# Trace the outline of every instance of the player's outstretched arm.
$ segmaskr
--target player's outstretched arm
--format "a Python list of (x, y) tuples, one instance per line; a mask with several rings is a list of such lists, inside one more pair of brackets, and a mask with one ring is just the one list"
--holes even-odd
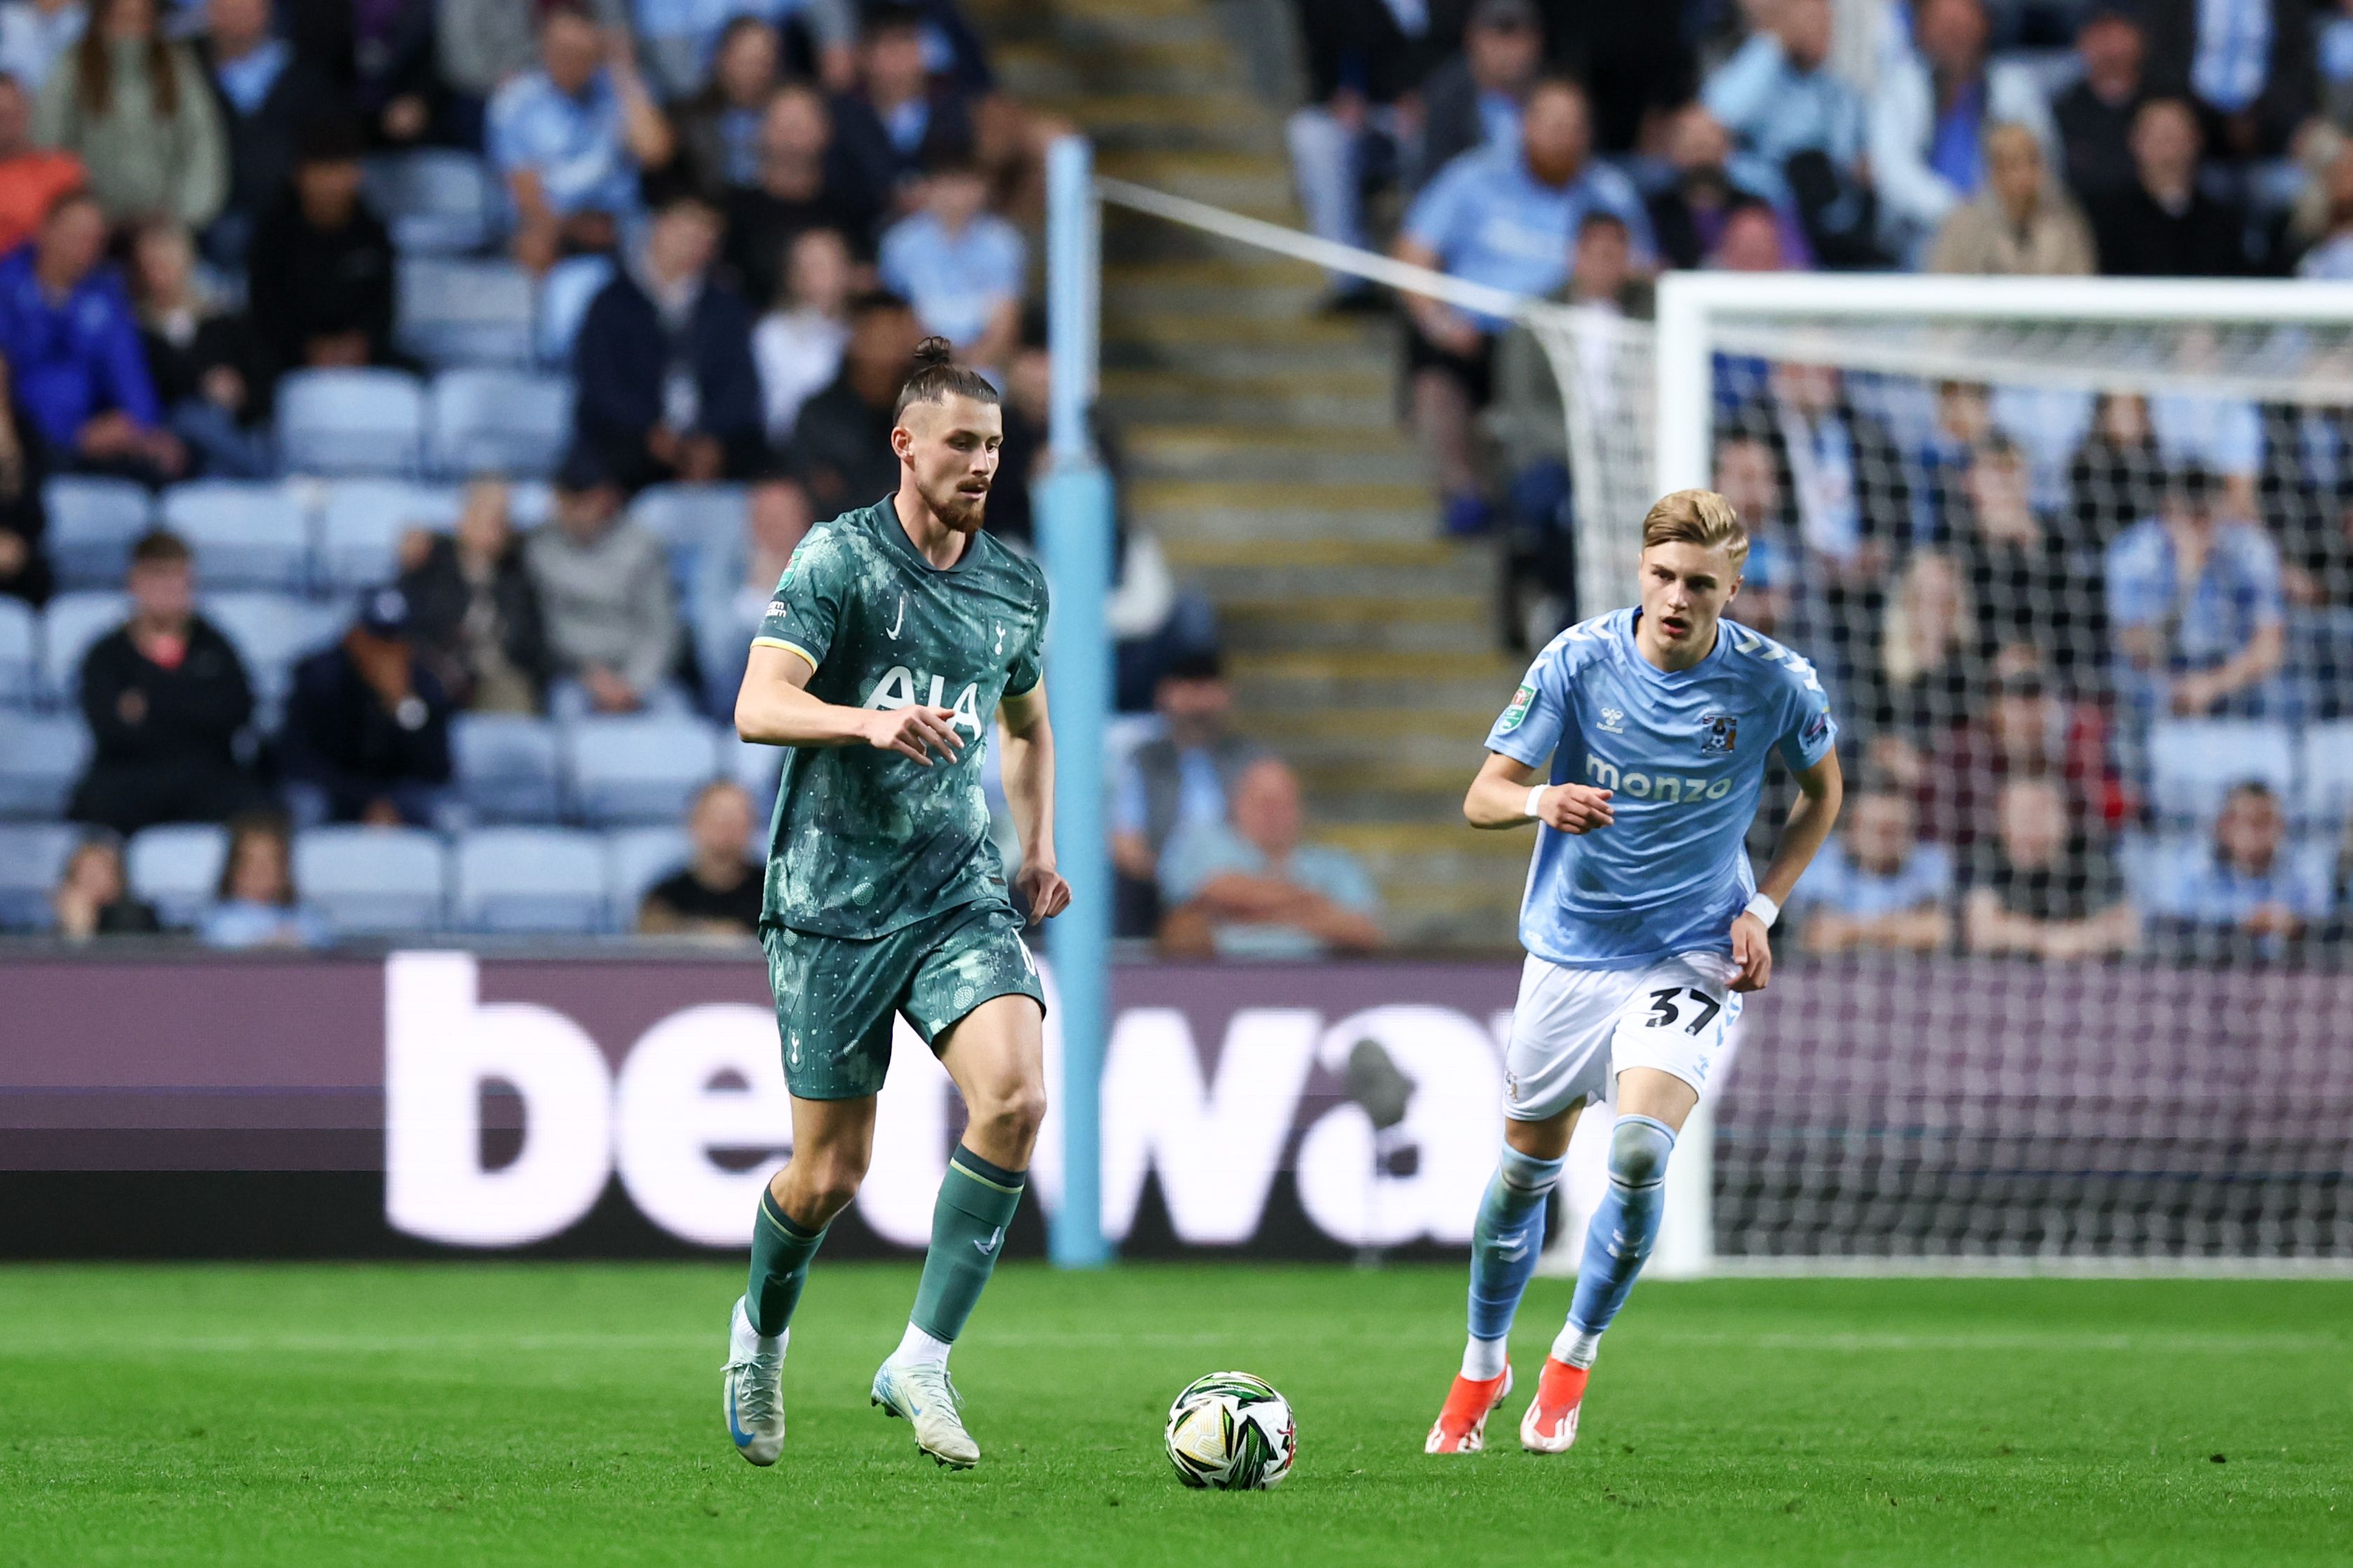
[(1564, 833), (1580, 834), (1609, 826), (1614, 820), (1609, 791), (1572, 784), (1544, 785), (1533, 767), (1504, 753), (1490, 752), (1466, 795), (1463, 809), (1467, 822), (1481, 829), (1507, 829), (1540, 820)]
[(757, 643), (753, 647), (734, 711), (739, 737), (752, 742), (792, 746), (838, 746), (861, 744), (897, 752), (928, 767), (934, 754), (953, 760), (964, 742), (954, 728), (951, 710), (916, 705), (891, 710), (869, 710), (825, 702), (804, 689), (816, 668), (795, 650)]
[[(1835, 750), (1830, 750), (1814, 765), (1798, 775), (1800, 795), (1791, 809), (1771, 862), (1758, 886), (1758, 893), (1777, 906), (1788, 900), (1801, 875), (1829, 837), (1843, 800), (1842, 776)], [(1736, 918), (1730, 931), (1734, 960), (1741, 971), (1732, 988), (1743, 992), (1763, 989), (1769, 981), (1772, 955), (1766, 921), (1746, 910)]]
[(1070, 904), (1070, 889), (1056, 868), (1053, 822), (1054, 750), (1043, 682), (1029, 693), (1003, 700), (998, 713), (1002, 734), (1002, 780), (1022, 853), (1022, 866), (1015, 879), (1035, 920), (1051, 919)]

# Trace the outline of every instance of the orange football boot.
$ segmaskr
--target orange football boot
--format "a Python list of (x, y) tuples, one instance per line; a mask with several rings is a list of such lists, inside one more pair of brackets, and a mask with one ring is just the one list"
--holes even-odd
[(1427, 1436), (1424, 1452), (1434, 1455), (1475, 1453), (1482, 1450), (1484, 1427), (1489, 1415), (1507, 1395), (1513, 1384), (1509, 1365), (1496, 1377), (1478, 1381), (1457, 1374), (1439, 1416)]
[(1538, 1389), (1524, 1417), (1520, 1432), (1522, 1447), (1535, 1453), (1559, 1453), (1567, 1451), (1576, 1441), (1579, 1409), (1588, 1377), (1588, 1369), (1573, 1367), (1548, 1355), (1540, 1372)]

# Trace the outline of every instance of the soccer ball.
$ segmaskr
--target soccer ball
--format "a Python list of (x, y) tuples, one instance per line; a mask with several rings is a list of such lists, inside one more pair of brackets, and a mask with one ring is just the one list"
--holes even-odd
[(1267, 1489), (1280, 1483), (1291, 1471), (1296, 1453), (1296, 1426), (1288, 1401), (1265, 1381), (1242, 1372), (1218, 1372), (1196, 1380), (1179, 1394), (1170, 1408), (1165, 1434), (1166, 1452), (1180, 1479), (1189, 1488), (1219, 1489)]

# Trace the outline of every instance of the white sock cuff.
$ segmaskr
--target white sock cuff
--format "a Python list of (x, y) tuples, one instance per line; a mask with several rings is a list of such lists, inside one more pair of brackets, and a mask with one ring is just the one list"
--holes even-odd
[(1482, 1340), (1474, 1336), (1468, 1339), (1461, 1364), (1461, 1376), (1475, 1381), (1486, 1381), (1503, 1374), (1507, 1365), (1508, 1339)]
[(1565, 1325), (1556, 1339), (1549, 1353), (1553, 1358), (1573, 1367), (1590, 1368), (1596, 1358), (1601, 1336), (1599, 1332), (1580, 1330), (1572, 1322)]
[(946, 1364), (953, 1342), (938, 1339), (910, 1321), (900, 1345), (891, 1359), (914, 1364)]
[(1565, 1158), (1540, 1160), (1505, 1144), (1499, 1157), (1498, 1175), (1504, 1185), (1521, 1193), (1538, 1194), (1549, 1192), (1557, 1182), (1564, 1167)]

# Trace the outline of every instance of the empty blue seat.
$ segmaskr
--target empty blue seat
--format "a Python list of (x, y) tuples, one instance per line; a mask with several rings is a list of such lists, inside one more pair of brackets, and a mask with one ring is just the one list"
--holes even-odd
[(31, 706), (40, 689), (39, 621), (31, 607), (14, 598), (0, 598), (0, 706)]
[(430, 393), (428, 445), (435, 471), (454, 479), (486, 472), (536, 478), (553, 474), (571, 437), (573, 390), (566, 378), (523, 372), (479, 369), (448, 371), (437, 377)]
[(2253, 779), (2267, 784), (2285, 803), (2294, 799), (2295, 739), (2284, 724), (2254, 720), (2160, 721), (2151, 726), (2148, 740), (2152, 803), (2159, 816), (2178, 823), (2205, 821), (2214, 815), (2231, 786)]
[(402, 372), (383, 369), (298, 370), (282, 378), (278, 390), (277, 430), (281, 452), (289, 472), (315, 475), (407, 477), (419, 471), (423, 458), (424, 395), (418, 380)]
[(119, 587), (124, 579), (131, 545), (153, 526), (153, 505), (146, 489), (127, 479), (60, 475), (47, 481), (42, 491), (47, 521), (45, 549), (60, 585), (67, 588)]
[(665, 542), (675, 586), (681, 603), (689, 599), (703, 556), (720, 552), (741, 552), (748, 498), (743, 487), (732, 485), (661, 484), (643, 489), (632, 503), (630, 515)]
[(2310, 725), (2304, 734), (2301, 796), (2297, 815), (2308, 825), (2336, 828), (2353, 814), (2353, 719)]
[(206, 595), (201, 603), (202, 614), (226, 636), (240, 655), (259, 703), (273, 708), (286, 700), (294, 664), (339, 636), (349, 614), (341, 603), (320, 605), (290, 595), (253, 592)]
[(533, 279), (522, 268), (505, 260), (471, 260), (435, 256), (405, 257), (398, 265), (397, 342), (406, 352), (436, 367), (468, 365), (529, 365), (534, 355), (535, 297)]
[(541, 362), (551, 366), (570, 366), (574, 342), (590, 303), (613, 277), (613, 262), (605, 256), (582, 256), (560, 261), (543, 279), (540, 289), (536, 337)]
[(318, 553), (322, 580), (332, 590), (345, 594), (385, 584), (397, 574), (399, 541), (413, 529), (447, 531), (456, 521), (460, 500), (455, 490), (390, 480), (353, 479), (330, 486), (321, 515)]
[(602, 841), (596, 835), (554, 827), (501, 827), (472, 830), (459, 837), (455, 852), (453, 885), (455, 922), (462, 929), (491, 932), (586, 933), (605, 930), (607, 921), (607, 868)]
[(123, 625), (132, 608), (126, 594), (92, 590), (58, 595), (50, 601), (43, 614), (41, 656), (43, 695), (47, 701), (61, 707), (74, 701), (82, 660), (91, 645)]
[(692, 848), (685, 829), (676, 826), (649, 826), (611, 830), (606, 836), (608, 861), (610, 899), (615, 926), (623, 930), (634, 929), (639, 906), (649, 888), (682, 868), (690, 859)]
[(59, 880), (81, 830), (69, 824), (0, 824), (0, 930), (21, 931), (47, 930), (54, 923), (49, 896)]
[(304, 509), (294, 497), (275, 484), (206, 479), (173, 487), (164, 495), (162, 515), (164, 525), (184, 538), (195, 552), (200, 579), (207, 588), (246, 588), (301, 592), (309, 584), (311, 543), (310, 522)]
[(480, 157), (456, 150), (428, 149), (372, 162), (366, 169), (366, 189), (374, 205), (384, 216), (396, 247), (404, 252), (454, 254), (480, 249), (496, 236), (499, 210), (490, 173)]
[(453, 770), (459, 795), (477, 821), (487, 823), (553, 823), (560, 816), (560, 752), (556, 727), (547, 720), (525, 714), (461, 713), (454, 716), (450, 732)]
[(90, 735), (78, 715), (36, 715), (0, 710), (0, 817), (51, 817), (62, 815), (76, 780), (87, 765), (90, 751)]
[(565, 735), (571, 804), (582, 819), (599, 826), (640, 823), (675, 824), (681, 821), (694, 794), (719, 773), (715, 737), (710, 724), (691, 715), (588, 717), (570, 725)]
[(132, 837), (126, 850), (126, 871), (132, 890), (154, 906), (164, 925), (192, 926), (216, 898), (227, 851), (228, 836), (225, 827), (216, 824), (171, 824), (146, 828)]
[(333, 826), (309, 829), (296, 836), (292, 868), (294, 883), (304, 901), (320, 910), (340, 936), (438, 931), (446, 921), (447, 853), (440, 837), (423, 828)]

